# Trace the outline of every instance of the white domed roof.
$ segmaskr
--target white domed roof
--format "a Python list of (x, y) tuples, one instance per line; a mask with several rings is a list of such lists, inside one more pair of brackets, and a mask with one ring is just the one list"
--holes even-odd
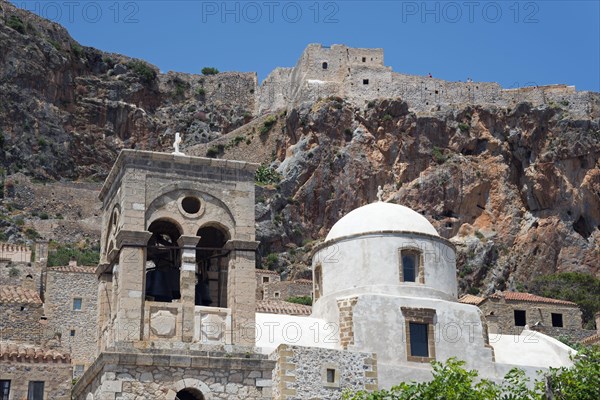
[(439, 234), (430, 222), (423, 216), (410, 208), (400, 205), (382, 202), (375, 202), (356, 209), (352, 211), (339, 220), (331, 229), (326, 237), (326, 241), (346, 236), (364, 233), (383, 231), (400, 231), (421, 233), (438, 236)]

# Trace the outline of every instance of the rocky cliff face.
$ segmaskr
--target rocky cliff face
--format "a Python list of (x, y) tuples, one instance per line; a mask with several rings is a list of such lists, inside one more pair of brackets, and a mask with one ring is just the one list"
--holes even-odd
[[(0, 160), (5, 170), (1, 233), (11, 241), (36, 237), (32, 232), (63, 241), (94, 240), (99, 203), (91, 203), (98, 185), (58, 183), (54, 180), (102, 181), (122, 147), (168, 151), (175, 131), (183, 132), (186, 154), (236, 159), (264, 163), (263, 170), (271, 174), (271, 183), (257, 186), (256, 220), (263, 264), (299, 276), (308, 276), (309, 250), (346, 212), (375, 200), (378, 185), (384, 187), (384, 200), (406, 205), (424, 214), (442, 234), (457, 246), (461, 292), (519, 288), (535, 276), (564, 270), (600, 274), (600, 96), (593, 93), (588, 115), (571, 114), (567, 103), (535, 106), (525, 102), (511, 108), (472, 105), (446, 111), (416, 112), (403, 99), (378, 99), (361, 108), (335, 96), (254, 118), (256, 75), (229, 73), (207, 76), (173, 73), (163, 74), (142, 61), (78, 46), (63, 28), (0, 1), (0, 145)], [(279, 253), (279, 262), (264, 255)], [(73, 199), (84, 199), (88, 206)]]

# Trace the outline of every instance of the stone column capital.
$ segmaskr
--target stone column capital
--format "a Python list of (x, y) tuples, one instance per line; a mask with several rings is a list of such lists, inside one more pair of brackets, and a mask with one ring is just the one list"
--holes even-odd
[(233, 240), (229, 240), (224, 244), (224, 249), (232, 250), (245, 251), (250, 251), (255, 252), (258, 247), (260, 243), (259, 241), (255, 241)]
[(117, 233), (115, 243), (116, 241), (116, 247), (119, 251), (123, 246), (146, 246), (149, 240), (153, 233), (146, 231), (138, 231), (122, 230)]
[(182, 235), (182, 236), (181, 235), (177, 241), (177, 242), (180, 247), (195, 247), (197, 246), (199, 241), (200, 241), (200, 236)]

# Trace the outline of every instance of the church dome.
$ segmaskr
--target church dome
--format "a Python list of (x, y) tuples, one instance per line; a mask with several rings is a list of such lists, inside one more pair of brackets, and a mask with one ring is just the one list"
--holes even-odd
[(327, 241), (347, 236), (361, 234), (384, 231), (410, 232), (421, 233), (430, 235), (439, 236), (439, 234), (430, 222), (423, 216), (410, 208), (400, 205), (383, 202), (375, 202), (356, 209), (352, 211), (339, 220), (331, 229), (326, 238)]

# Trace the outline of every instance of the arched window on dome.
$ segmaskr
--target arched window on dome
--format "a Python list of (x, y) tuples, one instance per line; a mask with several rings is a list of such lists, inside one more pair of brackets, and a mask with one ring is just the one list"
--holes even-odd
[(314, 291), (314, 298), (313, 296), (314, 301), (315, 301), (321, 297), (322, 293), (322, 268), (321, 264), (317, 264), (314, 269), (313, 275), (314, 288), (313, 293)]
[(424, 284), (424, 272), (422, 252), (418, 249), (410, 248), (404, 248), (399, 251), (400, 266), (399, 270), (400, 276), (400, 282), (414, 282)]

